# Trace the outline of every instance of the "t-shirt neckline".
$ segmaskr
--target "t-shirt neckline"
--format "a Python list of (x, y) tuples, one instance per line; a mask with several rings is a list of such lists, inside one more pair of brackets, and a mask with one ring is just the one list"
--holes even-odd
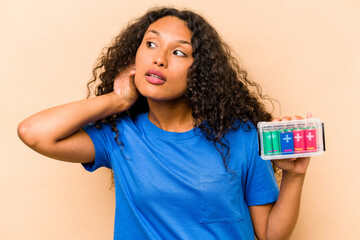
[(145, 133), (148, 136), (155, 136), (155, 137), (164, 139), (181, 140), (188, 139), (194, 137), (199, 130), (198, 128), (194, 128), (188, 131), (182, 132), (172, 132), (164, 130), (160, 128), (150, 121), (148, 117), (148, 113), (143, 113), (145, 114), (141, 114), (140, 119), (142, 123)]

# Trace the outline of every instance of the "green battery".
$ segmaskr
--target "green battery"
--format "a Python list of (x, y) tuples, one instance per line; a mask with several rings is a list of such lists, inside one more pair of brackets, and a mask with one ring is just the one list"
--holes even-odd
[(268, 155), (272, 154), (272, 132), (268, 131), (264, 131), (263, 134), (263, 144), (264, 154)]
[(281, 154), (281, 150), (280, 137), (280, 131), (275, 130), (271, 132), (272, 140), (272, 151), (274, 155)]

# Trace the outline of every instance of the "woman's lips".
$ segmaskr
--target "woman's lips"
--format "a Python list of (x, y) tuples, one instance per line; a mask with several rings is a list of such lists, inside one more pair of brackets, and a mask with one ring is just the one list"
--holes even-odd
[(145, 75), (145, 79), (150, 83), (158, 85), (163, 84), (165, 83), (166, 79), (164, 75), (160, 72), (155, 70), (148, 70)]

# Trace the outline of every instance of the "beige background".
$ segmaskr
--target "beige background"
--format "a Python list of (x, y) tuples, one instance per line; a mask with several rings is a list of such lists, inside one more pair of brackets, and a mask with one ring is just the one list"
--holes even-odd
[(190, 0), (168, 1), (144, 1), (46, 0), (0, 0), (0, 71), (1, 75), (0, 118), (1, 137), (0, 142), (1, 157), (0, 178), (0, 239), (111, 239), (113, 231), (114, 203), (114, 190), (108, 190), (111, 177), (105, 168), (92, 174), (88, 173), (78, 164), (71, 164), (49, 159), (29, 150), (16, 136), (16, 125), (30, 114), (52, 106), (84, 98), (86, 94), (85, 85), (90, 78), (93, 65), (100, 52), (131, 18), (140, 16), (151, 6), (177, 2), (173, 6), (187, 7), (196, 10), (204, 16), (215, 26), (226, 41), (232, 45), (253, 78), (263, 85), (263, 91), (281, 102), (281, 114), (277, 106), (277, 115), (307, 114), (308, 110), (325, 122), (326, 129), (327, 151), (324, 155), (312, 159), (308, 172), (303, 192), (301, 213), (292, 239), (360, 239), (360, 189), (359, 136), (360, 42), (360, 3), (356, 1), (337, 0), (239, 1), (198, 1)]

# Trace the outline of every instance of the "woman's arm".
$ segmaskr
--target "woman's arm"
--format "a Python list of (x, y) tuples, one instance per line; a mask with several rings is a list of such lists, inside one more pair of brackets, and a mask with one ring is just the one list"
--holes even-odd
[[(84, 163), (93, 161), (95, 156), (95, 150), (91, 138), (80, 128), (89, 123), (108, 116), (117, 113), (127, 110), (136, 101), (138, 94), (134, 86), (133, 79), (135, 72), (129, 68), (123, 72), (115, 79), (114, 92), (107, 94), (54, 107), (37, 113), (22, 121), (18, 126), (18, 134), (21, 140), (32, 149), (46, 156), (63, 161)], [(123, 83), (119, 84), (120, 80)]]
[[(299, 174), (283, 171), (283, 172), (279, 196), (275, 204), (269, 204), (249, 207), (250, 212), (253, 222), (255, 233), (259, 240), (266, 239), (274, 239), (278, 240), (285, 239), (289, 239), (295, 227), (298, 218), (300, 206), (301, 195), (305, 174)], [(305, 159), (303, 161), (307, 162), (309, 158)]]
[[(268, 204), (256, 206), (249, 206), (249, 209), (253, 223), (255, 233), (259, 240), (266, 239), (277, 239), (275, 240), (289, 239), (295, 227), (298, 217), (300, 208), (301, 194), (306, 172), (310, 161), (310, 157), (303, 158), (278, 160), (273, 160), (273, 163), (277, 165), (282, 171), (282, 177), (279, 195), (277, 201), (273, 204)], [(301, 119), (298, 115), (295, 119)], [(290, 120), (287, 116), (285, 120)], [(308, 118), (312, 116), (309, 114)]]

